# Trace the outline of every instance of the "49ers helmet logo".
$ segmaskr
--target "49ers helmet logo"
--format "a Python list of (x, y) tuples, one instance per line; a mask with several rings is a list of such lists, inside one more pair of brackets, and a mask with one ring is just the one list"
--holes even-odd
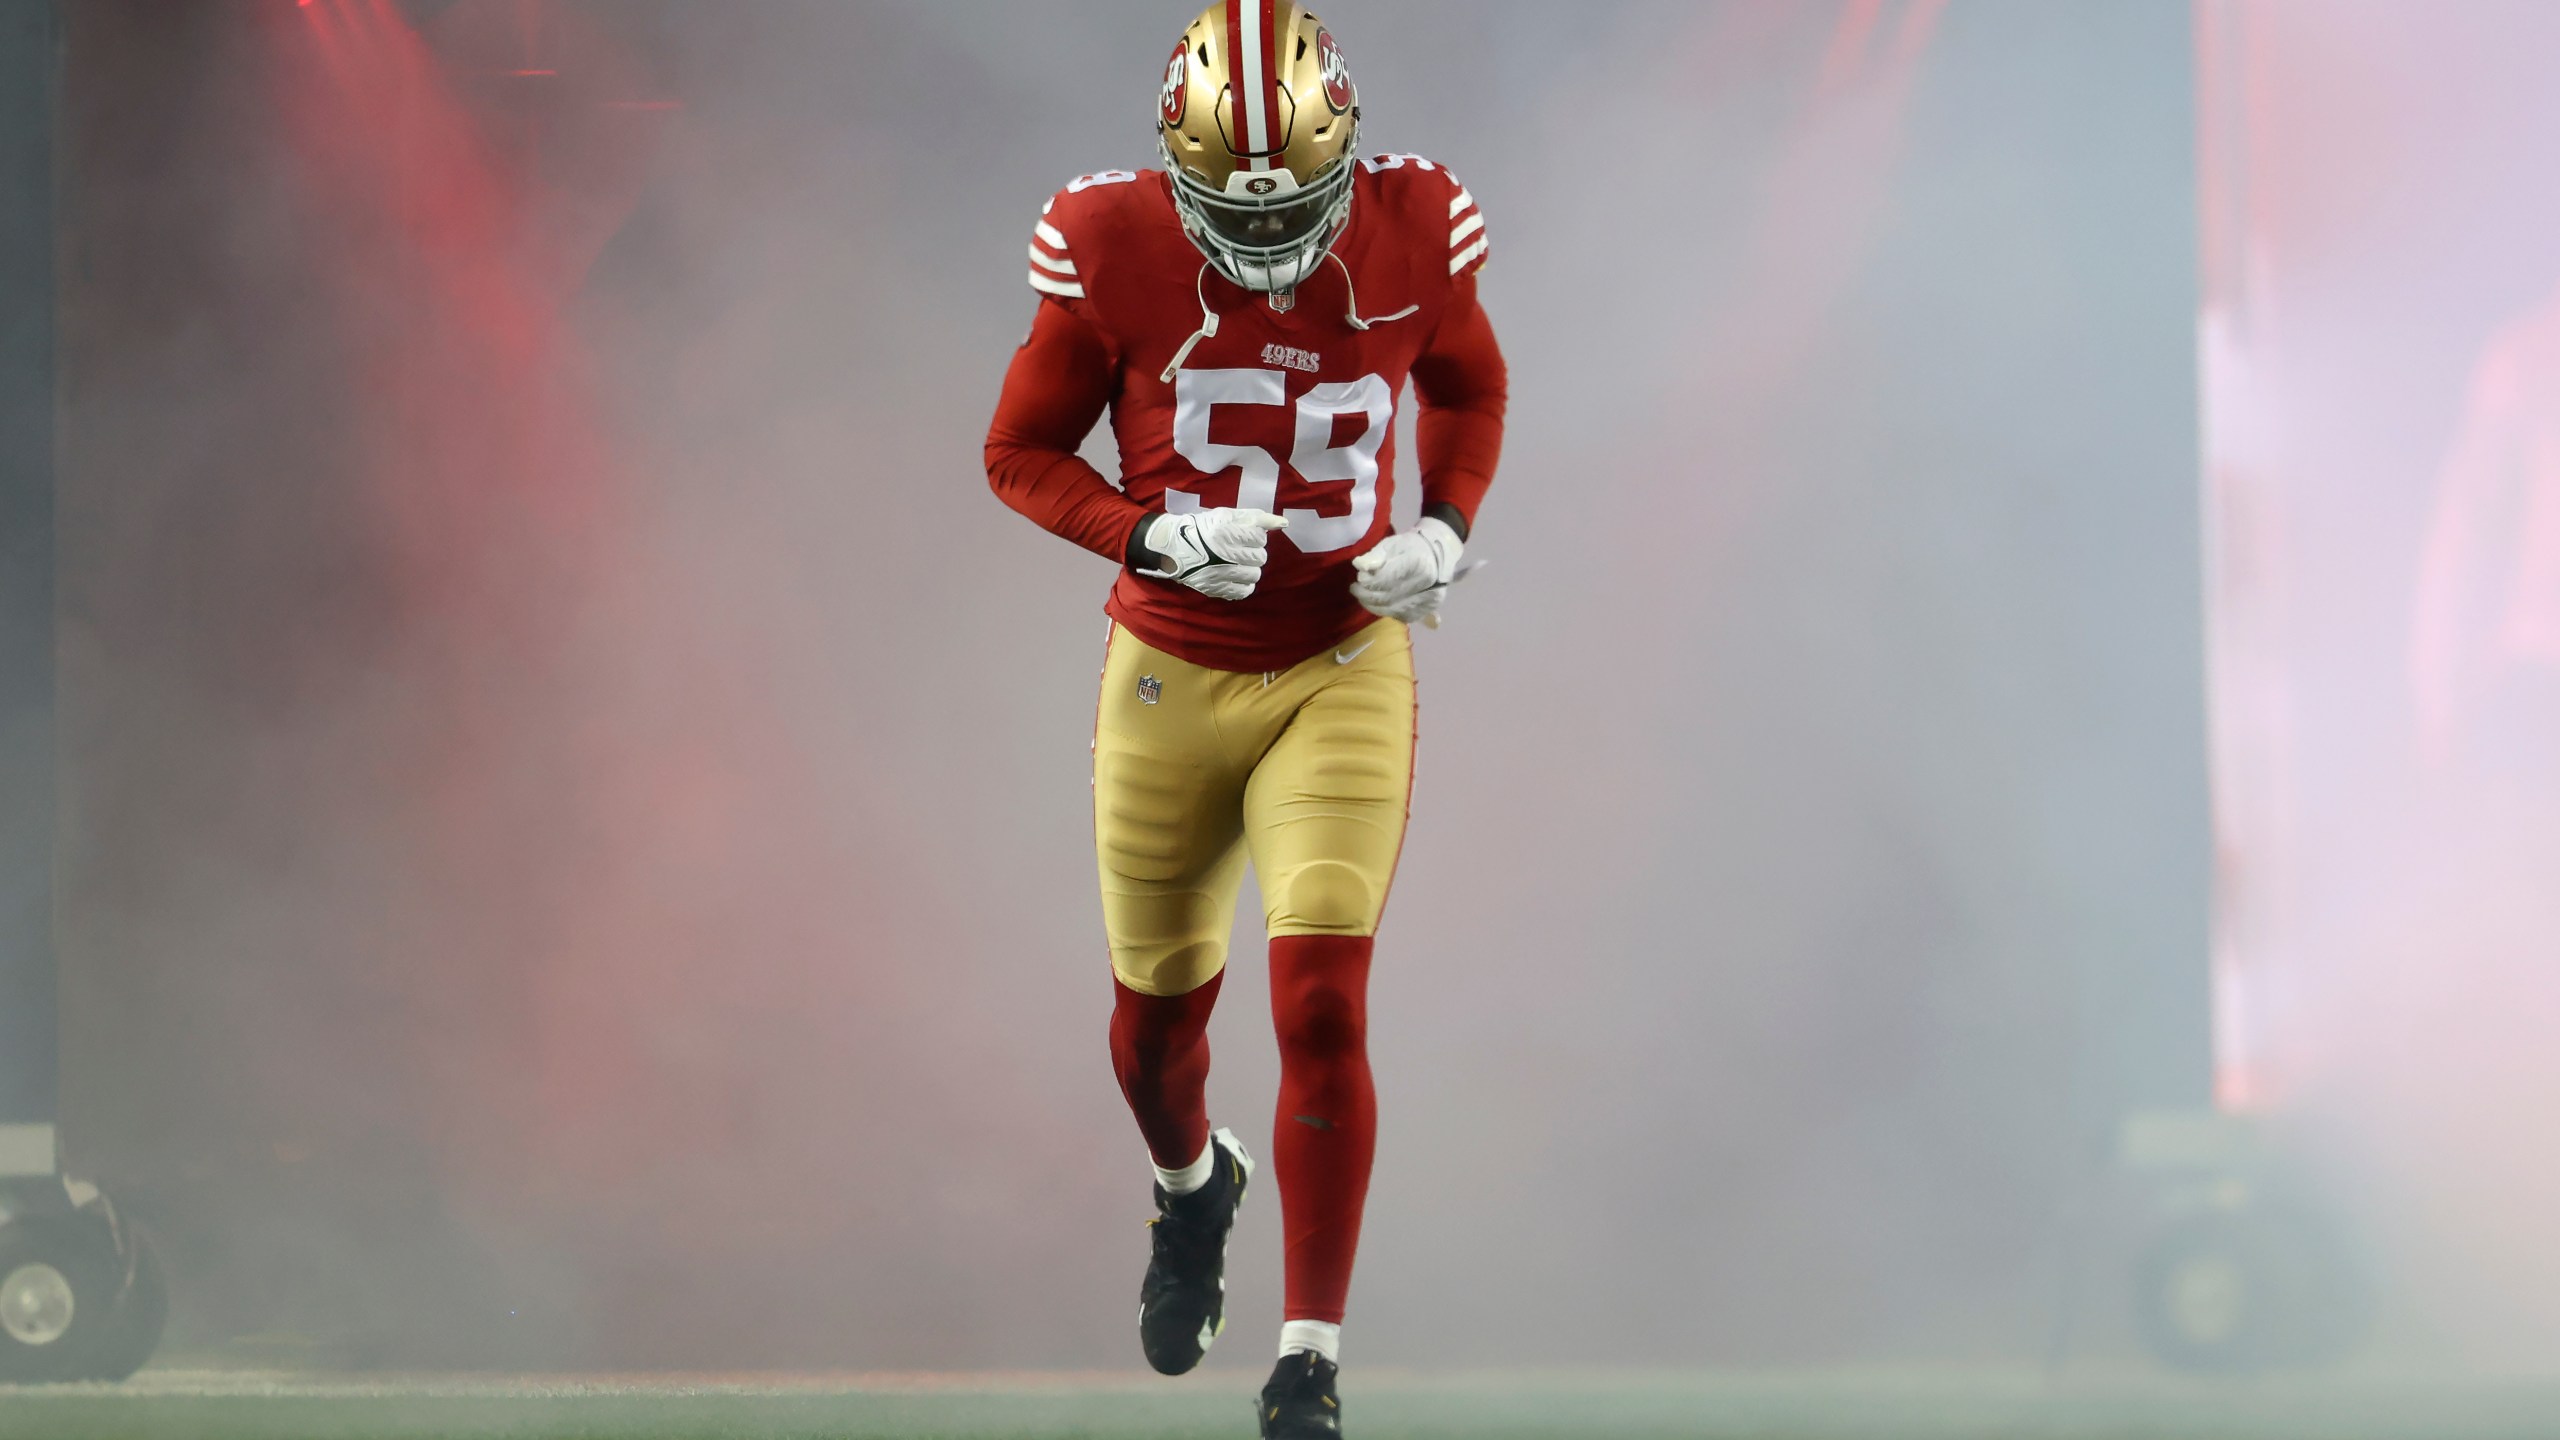
[(1187, 77), (1188, 56), (1183, 44), (1178, 41), (1170, 57), (1160, 97), (1160, 112), (1164, 125), (1179, 125), (1187, 107)]
[(1342, 52), (1328, 30), (1320, 28), (1317, 39), (1318, 55), (1326, 100), (1331, 109), (1338, 114), (1348, 110), (1353, 103), (1355, 92)]

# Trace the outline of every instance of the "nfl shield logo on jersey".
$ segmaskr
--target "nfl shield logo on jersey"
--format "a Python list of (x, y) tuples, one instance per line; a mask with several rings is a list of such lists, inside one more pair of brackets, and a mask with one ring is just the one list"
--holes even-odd
[(1160, 703), (1162, 687), (1158, 677), (1149, 674), (1141, 677), (1137, 683), (1137, 692), (1142, 704), (1153, 705)]

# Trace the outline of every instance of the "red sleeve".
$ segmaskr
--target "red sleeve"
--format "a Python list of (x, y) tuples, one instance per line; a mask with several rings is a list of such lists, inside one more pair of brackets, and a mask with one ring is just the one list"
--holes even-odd
[(1472, 530), (1478, 505), (1492, 482), (1500, 451), (1507, 394), (1507, 370), (1489, 320), (1478, 301), (1474, 274), (1471, 270), (1454, 281), (1451, 302), (1431, 340), (1410, 371), (1419, 403), (1416, 443), (1424, 504), (1447, 503), (1458, 510)]
[(1109, 482), (1076, 453), (1111, 399), (1115, 362), (1107, 340), (1094, 325), (1055, 300), (1039, 303), (1031, 332), (1011, 361), (983, 452), (990, 486), (1007, 505), (1061, 536), (1118, 563), (1123, 561), (1131, 534), (1149, 512)]

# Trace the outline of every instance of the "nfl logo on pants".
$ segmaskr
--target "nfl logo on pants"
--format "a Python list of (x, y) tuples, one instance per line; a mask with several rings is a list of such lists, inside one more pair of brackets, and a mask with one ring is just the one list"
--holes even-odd
[(1137, 693), (1142, 703), (1152, 706), (1160, 702), (1162, 687), (1158, 678), (1151, 673), (1141, 677), (1137, 683)]

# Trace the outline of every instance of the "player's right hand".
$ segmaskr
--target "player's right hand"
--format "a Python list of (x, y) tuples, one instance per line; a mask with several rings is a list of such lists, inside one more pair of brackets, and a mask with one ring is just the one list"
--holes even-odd
[(1149, 521), (1141, 543), (1158, 557), (1160, 568), (1137, 570), (1138, 575), (1169, 579), (1216, 599), (1240, 600), (1252, 595), (1268, 557), (1266, 533), (1287, 527), (1286, 519), (1259, 509), (1221, 507), (1184, 514), (1164, 514)]

